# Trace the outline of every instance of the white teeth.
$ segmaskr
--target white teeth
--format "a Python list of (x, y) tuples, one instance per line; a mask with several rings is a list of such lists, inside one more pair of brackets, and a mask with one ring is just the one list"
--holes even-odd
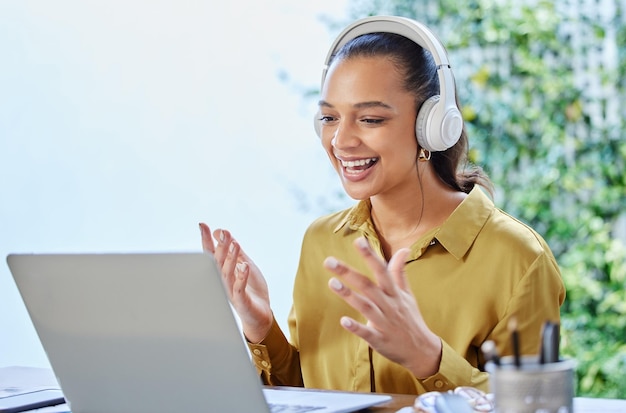
[(348, 161), (340, 160), (343, 167), (351, 168), (366, 165), (377, 160), (377, 158), (369, 158), (365, 159), (362, 159), (354, 161)]

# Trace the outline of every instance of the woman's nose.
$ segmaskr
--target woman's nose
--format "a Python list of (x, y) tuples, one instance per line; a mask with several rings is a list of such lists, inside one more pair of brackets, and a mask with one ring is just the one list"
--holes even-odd
[(333, 136), (331, 140), (331, 145), (335, 148), (339, 149), (358, 146), (359, 142), (359, 139), (355, 128), (346, 121), (340, 121), (333, 133)]

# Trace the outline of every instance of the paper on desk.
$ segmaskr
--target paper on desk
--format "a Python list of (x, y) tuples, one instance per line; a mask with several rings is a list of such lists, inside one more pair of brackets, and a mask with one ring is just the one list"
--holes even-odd
[(39, 409), (31, 410), (27, 411), (30, 413), (71, 413), (70, 409), (69, 408), (66, 404), (62, 404), (62, 405), (53, 406)]
[(54, 375), (50, 369), (27, 367), (5, 367), (0, 369), (0, 397), (4, 397), (21, 393), (34, 391), (44, 389), (58, 389), (60, 388)]
[[(30, 367), (14, 366), (0, 368), (0, 397), (5, 397), (22, 393), (46, 389), (61, 389), (51, 369)], [(30, 412), (43, 413), (61, 413), (70, 412), (69, 407), (65, 404), (33, 410)]]
[(622, 413), (626, 412), (626, 400), (622, 399), (600, 399), (580, 397), (574, 397), (574, 413)]

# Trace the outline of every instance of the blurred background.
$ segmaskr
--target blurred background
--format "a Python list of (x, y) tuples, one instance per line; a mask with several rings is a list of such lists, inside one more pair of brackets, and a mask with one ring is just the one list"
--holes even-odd
[[(351, 20), (373, 14), (392, 14), (415, 18), (430, 26), (448, 47), (470, 140), (470, 160), (484, 167), (496, 185), (496, 205), (538, 230), (549, 241), (561, 268), (568, 292), (561, 319), (562, 355), (577, 359), (577, 396), (626, 397), (626, 0), (473, 0), (469, 2), (412, 0), (322, 0), (310, 4), (277, 0), (260, 4), (250, 1), (216, 5), (198, 0), (82, 3), (76, 0), (6, 0), (0, 3), (0, 173), (2, 188), (0, 207), (0, 252), (103, 251), (200, 250), (197, 222), (230, 229), (266, 274), (277, 319), (285, 327), (302, 234), (312, 218), (352, 203), (344, 197), (311, 126), (322, 63), (333, 37)], [(48, 364), (6, 267), (0, 265), (0, 365), (44, 365)]]
[(49, 365), (4, 260), (11, 252), (201, 251), (198, 222), (229, 229), (267, 275), (276, 317), (284, 326), (291, 301), (291, 290), (304, 229), (321, 210), (314, 195), (340, 189), (311, 125), (318, 101), (304, 96), (318, 87), (323, 61), (334, 34), (322, 17), (329, 9), (337, 19), (346, 14), (343, 0), (308, 2), (277, 0), (269, 2), (146, 1), (7, 0), (0, 3), (0, 246), (0, 365)]

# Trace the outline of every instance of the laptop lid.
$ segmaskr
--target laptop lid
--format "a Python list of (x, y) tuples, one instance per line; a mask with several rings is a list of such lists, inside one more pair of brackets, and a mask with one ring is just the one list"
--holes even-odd
[(135, 254), (12, 254), (7, 257), (9, 267), (54, 372), (73, 413), (146, 413), (183, 411), (188, 412), (269, 412), (265, 397), (273, 404), (310, 404), (314, 398), (320, 404), (325, 396), (335, 399), (333, 404), (315, 412), (347, 412), (387, 401), (390, 397), (382, 395), (322, 392), (315, 395), (264, 389), (254, 367), (222, 283), (219, 269), (211, 255), (206, 253), (139, 253)]
[(209, 405), (213, 411), (245, 412), (264, 411), (265, 402), (256, 372), (248, 357), (244, 342), (225, 294), (217, 266), (210, 254), (165, 254), (9, 255), (7, 261), (50, 363), (73, 413), (92, 412), (122, 413), (165, 412), (206, 412)]

